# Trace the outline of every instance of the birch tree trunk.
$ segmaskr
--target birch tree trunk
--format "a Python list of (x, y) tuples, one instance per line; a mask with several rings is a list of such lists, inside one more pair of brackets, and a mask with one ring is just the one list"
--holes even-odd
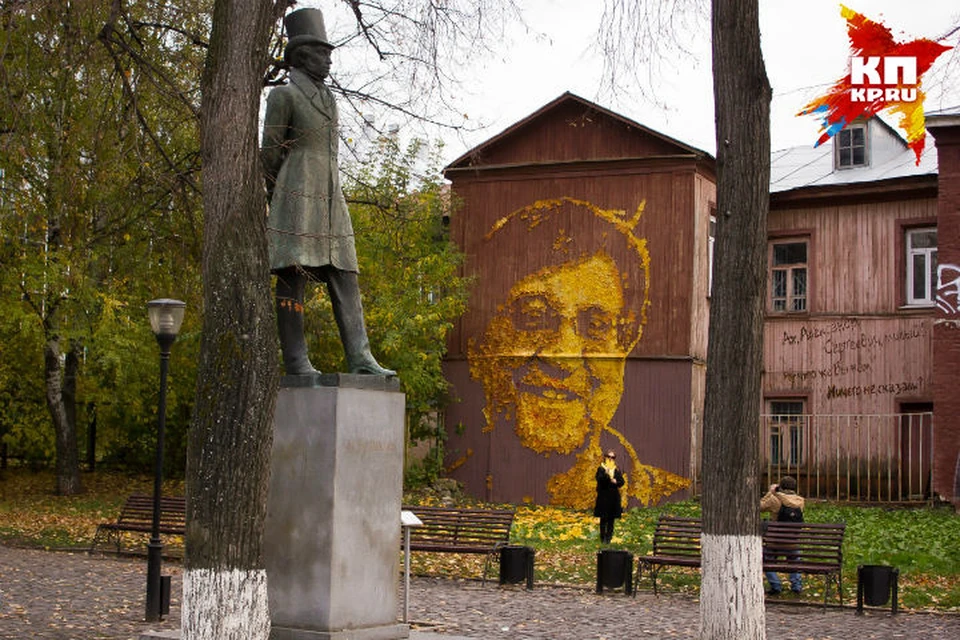
[(717, 189), (718, 228), (710, 322), (703, 448), (703, 512), (701, 616), (701, 637), (705, 640), (748, 640), (765, 638), (761, 542), (759, 534), (759, 415), (761, 404), (761, 382), (770, 149), (769, 134), (769, 109), (771, 94), (760, 45), (758, 0), (712, 0), (712, 34), (718, 182)]
[(216, 0), (214, 8), (211, 37), (202, 84), (201, 137), (204, 220), (203, 278), (204, 290), (204, 319), (194, 417), (188, 444), (186, 556), (184, 566), (181, 635), (184, 640), (268, 640), (270, 625), (262, 547), (274, 410), (278, 383), (277, 334), (271, 295), (265, 231), (266, 201), (258, 153), (258, 115), (270, 28), (287, 3), (252, 0)]

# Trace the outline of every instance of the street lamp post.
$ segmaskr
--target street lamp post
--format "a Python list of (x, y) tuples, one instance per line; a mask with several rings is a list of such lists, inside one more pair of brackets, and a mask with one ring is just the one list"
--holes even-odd
[(146, 600), (146, 621), (151, 622), (161, 620), (161, 567), (163, 546), (160, 537), (161, 493), (164, 447), (166, 400), (166, 388), (170, 351), (179, 331), (184, 315), (185, 303), (179, 300), (165, 299), (159, 299), (148, 302), (148, 310), (151, 326), (160, 348), (160, 383), (156, 455), (151, 539), (148, 545), (148, 562)]

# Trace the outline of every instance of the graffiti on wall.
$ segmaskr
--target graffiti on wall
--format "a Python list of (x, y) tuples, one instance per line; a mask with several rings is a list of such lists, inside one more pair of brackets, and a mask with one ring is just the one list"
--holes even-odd
[(882, 395), (898, 395), (902, 393), (913, 392), (918, 391), (924, 382), (922, 376), (915, 381), (907, 381), (888, 383), (861, 385), (854, 385), (843, 387), (839, 387), (836, 385), (830, 385), (827, 390), (826, 399), (830, 399), (844, 397), (852, 397)]
[(844, 384), (836, 379), (854, 375), (869, 374), (874, 368), (869, 360), (896, 343), (909, 342), (924, 339), (928, 336), (928, 329), (922, 324), (886, 332), (876, 332), (863, 329), (859, 319), (840, 319), (823, 325), (802, 327), (796, 332), (783, 332), (779, 343), (790, 346), (813, 345), (823, 353), (826, 364), (817, 368), (798, 371), (784, 371), (781, 376), (793, 387), (822, 381), (829, 383), (824, 392), (826, 400), (851, 397), (893, 395), (919, 391), (923, 386), (923, 376), (908, 380), (887, 380), (866, 383)]
[[(689, 485), (688, 479), (641, 462), (635, 444), (610, 424), (623, 396), (625, 360), (641, 337), (647, 314), (650, 261), (645, 238), (637, 238), (633, 232), (643, 212), (643, 202), (632, 216), (621, 210), (604, 210), (588, 202), (567, 198), (537, 201), (498, 220), (483, 238), (495, 256), (498, 239), (529, 233), (531, 245), (551, 247), (544, 255), (536, 255), (537, 264), (519, 275), (502, 297), (479, 340), (470, 339), (467, 351), (471, 377), (483, 386), (486, 403), (484, 410), (485, 432), (500, 427), (513, 428), (522, 446), (543, 456), (574, 455), (573, 466), (545, 481), (551, 503), (586, 509), (593, 505), (596, 472), (605, 448), (603, 438), (610, 438), (626, 451), (629, 464), (624, 494), (648, 505)], [(603, 232), (588, 239), (571, 237), (566, 226), (574, 217), (593, 216)]]
[(960, 267), (954, 264), (940, 264), (938, 270), (937, 307), (945, 313), (949, 315), (955, 315), (960, 314)]

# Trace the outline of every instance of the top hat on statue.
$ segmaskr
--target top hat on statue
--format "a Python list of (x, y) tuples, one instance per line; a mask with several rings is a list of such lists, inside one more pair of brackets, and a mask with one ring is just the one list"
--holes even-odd
[(284, 58), (289, 64), (289, 57), (292, 51), (303, 45), (312, 44), (318, 44), (333, 49), (334, 45), (330, 44), (327, 37), (323, 16), (320, 9), (306, 8), (294, 11), (284, 17), (284, 22), (288, 40), (284, 53)]

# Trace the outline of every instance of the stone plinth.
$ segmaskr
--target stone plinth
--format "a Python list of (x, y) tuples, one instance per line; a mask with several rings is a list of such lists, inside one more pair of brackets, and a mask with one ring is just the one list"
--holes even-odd
[(277, 402), (264, 549), (272, 627), (271, 640), (389, 640), (408, 637), (408, 626), (397, 623), (397, 599), (405, 401), (396, 380), (375, 376), (328, 374), (322, 376), (285, 378)]

